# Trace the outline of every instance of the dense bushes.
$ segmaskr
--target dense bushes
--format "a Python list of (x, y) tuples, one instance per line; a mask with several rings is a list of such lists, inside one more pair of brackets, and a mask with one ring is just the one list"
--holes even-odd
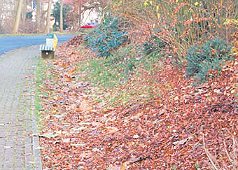
[(187, 53), (186, 60), (187, 58), (187, 67), (186, 72), (187, 76), (194, 76), (197, 81), (200, 82), (204, 82), (209, 77), (208, 72), (213, 70), (214, 71), (220, 71), (221, 67), (221, 64), (225, 61), (231, 59), (231, 57), (230, 53), (231, 47), (224, 41), (220, 39), (215, 39), (207, 42), (201, 46), (194, 46), (189, 49)]
[[(129, 1), (125, 1), (112, 4), (113, 8), (111, 14), (119, 17), (106, 16), (101, 24), (93, 31), (86, 36), (85, 39), (88, 46), (90, 48), (100, 56), (111, 56), (110, 64), (113, 65), (112, 61), (128, 62), (126, 67), (127, 73), (132, 71), (136, 64), (153, 60), (156, 62), (159, 57), (164, 56), (170, 56), (172, 62), (182, 64), (187, 59), (186, 75), (195, 78), (197, 82), (203, 82), (211, 76), (213, 71), (218, 72), (221, 70), (221, 64), (225, 61), (231, 58), (230, 52), (232, 48), (224, 41), (230, 41), (230, 32), (234, 31), (234, 24), (225, 24), (227, 17), (226, 13), (229, 13), (230, 18), (238, 18), (234, 11), (238, 8), (236, 1), (232, 0), (228, 0), (229, 3), (224, 3), (216, 0), (208, 1), (197, 1), (193, 0), (185, 1), (176, 1), (172, 0), (166, 1), (150, 0), (152, 1), (136, 0), (134, 4)], [(130, 38), (130, 45), (139, 53), (133, 58), (126, 56), (119, 57), (111, 54), (114, 49), (116, 49), (128, 40)], [(132, 26), (128, 29), (122, 29), (120, 19), (118, 18), (123, 18)], [(212, 38), (219, 34), (222, 39), (206, 40)], [(201, 44), (205, 43), (201, 46), (195, 46), (191, 47), (192, 44)], [(232, 10), (227, 11), (229, 6)]]
[(160, 30), (156, 32), (156, 36), (165, 41), (169, 47), (169, 52), (171, 56), (183, 60), (187, 50), (192, 44), (203, 43), (212, 38), (218, 35), (223, 39), (227, 41), (230, 41), (232, 33), (237, 29), (237, 24), (238, 12), (234, 12), (238, 10), (238, 0), (228, 0), (224, 1), (216, 0), (169, 0), (145, 0), (123, 1), (115, 0), (113, 4), (113, 13), (114, 13), (127, 19), (135, 25), (135, 28), (132, 28), (132, 31), (128, 31), (128, 35), (135, 38), (135, 42), (141, 43), (147, 37), (154, 33), (154, 30)]
[(104, 19), (103, 23), (98, 26), (95, 30), (90, 33), (85, 37), (85, 41), (86, 41), (89, 48), (98, 54), (98, 56), (108, 56), (111, 54), (111, 50), (112, 50), (118, 47), (127, 41), (127, 33), (124, 31), (120, 30), (119, 25), (119, 19), (116, 17), (108, 16)]

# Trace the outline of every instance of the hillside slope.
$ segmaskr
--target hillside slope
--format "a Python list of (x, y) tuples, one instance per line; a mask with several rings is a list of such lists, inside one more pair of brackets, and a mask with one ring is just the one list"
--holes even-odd
[[(104, 59), (94, 60), (97, 56), (80, 44), (81, 40), (74, 40), (61, 46), (58, 51), (58, 57), (52, 61), (43, 61), (48, 68), (43, 86), (44, 95), (42, 95), (43, 107), (41, 111), (43, 126), (41, 141), (44, 169), (108, 169), (112, 170), (137, 169), (216, 169), (237, 169), (238, 151), (237, 141), (238, 136), (237, 83), (237, 76), (238, 64), (237, 57), (224, 65), (219, 76), (197, 86), (192, 86), (192, 80), (185, 77), (185, 69), (174, 65), (169, 59), (163, 60), (159, 59), (152, 65), (154, 69), (149, 71), (141, 67), (136, 68), (138, 74), (131, 74), (127, 82), (113, 87), (105, 87), (89, 81), (90, 73), (81, 70), (82, 65), (91, 66), (90, 62), (95, 60), (98, 64)], [(113, 96), (125, 96), (116, 98), (112, 105), (107, 104)], [(124, 95), (133, 91), (129, 98)], [(129, 100), (123, 102), (125, 98)]]

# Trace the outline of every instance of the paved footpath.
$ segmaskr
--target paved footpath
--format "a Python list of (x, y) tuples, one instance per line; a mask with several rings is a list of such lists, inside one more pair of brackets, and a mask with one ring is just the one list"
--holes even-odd
[(35, 77), (34, 75), (39, 54), (39, 46), (33, 46), (12, 51), (0, 56), (0, 170), (28, 170), (34, 169), (41, 170), (40, 152), (39, 143), (37, 132), (37, 123), (34, 111), (34, 87), (35, 85), (34, 81)]

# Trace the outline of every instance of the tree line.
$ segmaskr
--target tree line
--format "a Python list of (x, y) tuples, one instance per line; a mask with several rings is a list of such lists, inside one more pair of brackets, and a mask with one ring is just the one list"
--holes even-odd
[(100, 13), (101, 13), (106, 6), (108, 0), (60, 0), (56, 1), (52, 0), (0, 0), (0, 33), (14, 33), (12, 34), (21, 33), (48, 33), (52, 31), (52, 27), (58, 31), (62, 31), (68, 28), (72, 31), (77, 31), (80, 27), (82, 19), (82, 15), (85, 11), (95, 9)]

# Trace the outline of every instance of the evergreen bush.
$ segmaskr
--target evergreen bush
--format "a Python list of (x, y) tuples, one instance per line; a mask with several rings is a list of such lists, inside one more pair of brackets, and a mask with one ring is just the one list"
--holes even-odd
[(201, 83), (206, 81), (208, 77), (209, 77), (208, 72), (212, 70), (214, 71), (218, 71), (218, 73), (221, 69), (221, 64), (225, 61), (229, 60), (232, 58), (230, 54), (231, 48), (231, 47), (228, 43), (223, 40), (216, 38), (216, 39), (208, 41), (204, 44), (201, 46), (194, 46), (189, 49), (186, 56), (187, 62), (186, 75), (191, 77), (192, 75), (196, 79), (198, 83)]
[(107, 16), (101, 24), (94, 30), (88, 34), (85, 38), (85, 40), (89, 48), (98, 54), (98, 56), (104, 57), (105, 56), (109, 56), (111, 51), (112, 50), (117, 48), (125, 42), (127, 41), (127, 32), (120, 30), (119, 23), (119, 18), (111, 16)]

